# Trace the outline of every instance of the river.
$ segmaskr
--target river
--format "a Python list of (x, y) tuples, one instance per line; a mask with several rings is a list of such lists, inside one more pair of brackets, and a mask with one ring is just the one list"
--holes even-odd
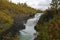
[(38, 36), (36, 35), (37, 33), (35, 29), (34, 28), (38, 22), (39, 19), (42, 14), (43, 13), (36, 13), (33, 18), (28, 19), (26, 23), (24, 23), (24, 24), (26, 28), (25, 29), (20, 31), (20, 40), (35, 40), (33, 39)]

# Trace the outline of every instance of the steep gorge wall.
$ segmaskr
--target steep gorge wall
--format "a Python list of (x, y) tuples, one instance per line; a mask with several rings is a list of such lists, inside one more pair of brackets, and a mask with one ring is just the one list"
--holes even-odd
[[(48, 11), (43, 15), (42, 16), (39, 21), (35, 28), (38, 33), (39, 33), (36, 39), (34, 40), (60, 40), (60, 11), (58, 9), (58, 13), (55, 13), (55, 9), (54, 11), (53, 9)], [(52, 10), (53, 10), (53, 11), (52, 12)], [(48, 14), (47, 15), (47, 13), (48, 13)]]

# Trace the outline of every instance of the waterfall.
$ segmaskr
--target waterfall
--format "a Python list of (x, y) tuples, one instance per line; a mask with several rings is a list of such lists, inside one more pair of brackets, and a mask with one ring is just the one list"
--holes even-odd
[(28, 19), (26, 23), (24, 23), (24, 24), (26, 28), (25, 29), (20, 31), (21, 35), (20, 33), (20, 40), (34, 40), (35, 36), (34, 34), (36, 33), (36, 29), (35, 31), (34, 28), (36, 25), (40, 17), (43, 13), (36, 13), (33, 18)]

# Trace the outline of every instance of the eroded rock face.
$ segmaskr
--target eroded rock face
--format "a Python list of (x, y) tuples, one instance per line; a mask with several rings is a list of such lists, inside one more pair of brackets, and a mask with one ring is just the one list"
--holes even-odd
[[(16, 16), (13, 17), (14, 20), (14, 22), (11, 28), (8, 29), (8, 30), (5, 31), (3, 34), (0, 36), (0, 38), (2, 40), (2, 39), (6, 39), (6, 38), (4, 38), (6, 35), (9, 35), (10, 33), (11, 37), (9, 36), (10, 40), (13, 37), (14, 39), (15, 35), (18, 35), (20, 30), (22, 30), (25, 29), (25, 26), (24, 23), (26, 23), (27, 19), (32, 18), (34, 14), (32, 15), (29, 14), (29, 15), (26, 15), (26, 14), (18, 14)], [(3, 36), (4, 36), (4, 37)]]
[(26, 23), (27, 19), (32, 18), (34, 14), (32, 15), (28, 14), (30, 15), (22, 14), (20, 14), (14, 17), (14, 23), (12, 27), (10, 28), (10, 32), (15, 35), (17, 33), (21, 30), (25, 29), (25, 27), (24, 23)]
[(17, 31), (24, 29), (25, 29), (25, 27), (24, 23), (26, 23), (27, 19), (32, 18), (34, 16), (32, 15), (21, 14), (14, 17), (14, 22), (13, 27), (17, 29), (14, 30), (19, 30)]

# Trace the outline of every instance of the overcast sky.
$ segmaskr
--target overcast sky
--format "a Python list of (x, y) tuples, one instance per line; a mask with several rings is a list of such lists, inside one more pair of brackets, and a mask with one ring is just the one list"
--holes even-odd
[(27, 3), (27, 5), (37, 9), (43, 9), (43, 10), (48, 8), (51, 2), (51, 0), (9, 0), (15, 3), (19, 3), (17, 2), (23, 3)]

